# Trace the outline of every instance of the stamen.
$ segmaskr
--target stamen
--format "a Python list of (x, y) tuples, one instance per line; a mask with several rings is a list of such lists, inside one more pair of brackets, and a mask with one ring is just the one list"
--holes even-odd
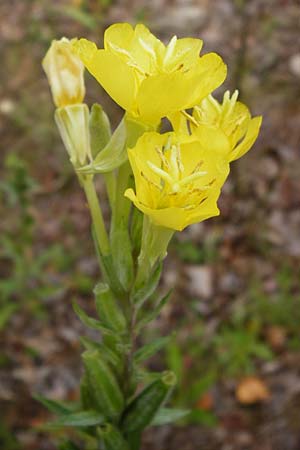
[(196, 126), (198, 126), (198, 123), (196, 119), (184, 110), (179, 111), (186, 117), (186, 119), (193, 123)]
[(205, 162), (202, 160), (200, 161), (199, 161), (191, 173), (192, 174), (196, 173), (200, 168), (203, 164)]
[(179, 187), (184, 186), (190, 183), (195, 180), (200, 178), (208, 174), (207, 173), (206, 171), (199, 171), (197, 172), (192, 174), (179, 181), (178, 180)]
[(165, 166), (169, 169), (170, 167), (169, 163), (163, 152), (159, 146), (156, 146), (155, 149), (159, 156), (162, 162), (163, 166)]
[(178, 158), (178, 147), (174, 145), (171, 148), (171, 155), (170, 160), (171, 166), (171, 170), (173, 177), (173, 178), (178, 179), (179, 175)]
[(151, 161), (147, 161), (147, 164), (152, 171), (156, 174), (160, 176), (163, 180), (167, 181), (168, 183), (172, 185), (173, 184), (173, 180), (171, 176), (165, 171), (160, 168), (159, 168), (152, 163)]
[(162, 190), (161, 186), (160, 186), (156, 183), (151, 180), (141, 171), (140, 175), (141, 173), (141, 175), (147, 182), (155, 187), (161, 191)]

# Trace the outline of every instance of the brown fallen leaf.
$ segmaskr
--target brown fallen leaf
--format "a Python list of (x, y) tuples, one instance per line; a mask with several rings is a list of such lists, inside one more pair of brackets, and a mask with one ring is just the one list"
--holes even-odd
[(283, 327), (272, 325), (274, 326), (269, 326), (266, 330), (266, 338), (268, 342), (271, 346), (274, 351), (280, 351), (284, 349), (286, 343), (287, 335), (286, 331)]
[(238, 385), (236, 389), (236, 397), (238, 401), (242, 404), (249, 405), (265, 401), (270, 398), (271, 394), (265, 382), (257, 377), (251, 376), (253, 377), (249, 377), (243, 378)]
[(196, 408), (202, 409), (206, 411), (211, 411), (213, 408), (214, 404), (214, 400), (212, 395), (210, 392), (206, 392), (199, 398), (196, 404)]

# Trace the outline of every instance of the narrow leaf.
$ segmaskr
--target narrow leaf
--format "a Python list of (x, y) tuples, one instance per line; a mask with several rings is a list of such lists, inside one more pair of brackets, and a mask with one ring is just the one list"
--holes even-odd
[(75, 302), (73, 302), (73, 307), (74, 311), (79, 318), (83, 324), (89, 328), (98, 330), (102, 332), (104, 334), (109, 334), (114, 335), (114, 331), (110, 329), (107, 325), (104, 324), (100, 321), (88, 316), (80, 306)]
[(53, 400), (43, 396), (39, 394), (34, 394), (33, 397), (51, 412), (58, 415), (63, 415), (71, 412), (75, 410), (78, 408), (78, 404), (74, 402), (73, 403), (69, 403), (57, 400)]
[(190, 412), (189, 410), (179, 409), (164, 408), (160, 408), (153, 419), (151, 423), (152, 426), (159, 426), (168, 424), (182, 419), (191, 413)]
[(157, 304), (154, 308), (154, 309), (146, 313), (146, 314), (139, 322), (137, 326), (137, 330), (139, 333), (141, 329), (146, 325), (157, 317), (160, 313), (162, 309), (168, 301), (171, 295), (173, 290), (171, 289)]
[(81, 411), (76, 413), (68, 414), (60, 416), (57, 420), (49, 423), (49, 427), (59, 427), (68, 426), (81, 427), (92, 426), (102, 424), (105, 422), (104, 416), (96, 411), (91, 410), (89, 411)]
[(155, 340), (139, 349), (134, 355), (134, 360), (136, 363), (140, 363), (140, 362), (149, 358), (164, 347), (165, 346), (166, 346), (170, 339), (170, 336), (165, 336), (167, 337), (162, 337)]

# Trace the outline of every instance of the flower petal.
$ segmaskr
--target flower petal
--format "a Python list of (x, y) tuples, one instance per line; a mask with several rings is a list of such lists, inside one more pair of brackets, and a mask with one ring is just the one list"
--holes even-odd
[(230, 162), (231, 162), (241, 157), (247, 152), (248, 152), (256, 140), (259, 132), (262, 121), (262, 116), (258, 116), (251, 119), (246, 135), (240, 144), (231, 152), (230, 157)]
[(134, 111), (135, 107), (135, 100), (137, 89), (136, 80), (133, 68), (127, 65), (120, 57), (109, 51), (103, 50), (97, 50), (95, 44), (85, 39), (81, 39), (73, 44), (76, 52), (83, 62), (88, 70), (96, 79), (113, 99), (125, 110)]

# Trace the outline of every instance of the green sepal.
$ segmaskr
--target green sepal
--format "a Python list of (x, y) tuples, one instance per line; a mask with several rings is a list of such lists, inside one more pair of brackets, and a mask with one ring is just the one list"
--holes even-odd
[(86, 374), (84, 374), (81, 379), (80, 384), (80, 397), (81, 405), (83, 410), (93, 410), (94, 408), (94, 401)]
[[(99, 351), (108, 364), (110, 364), (115, 371), (119, 374), (122, 370), (122, 361), (120, 355), (111, 347), (115, 347), (117, 341), (113, 340), (113, 343), (109, 342), (110, 346), (106, 345), (102, 342), (96, 342), (89, 338), (85, 336), (84, 337), (80, 337), (80, 341), (86, 350), (95, 350)], [(105, 341), (107, 338), (105, 336)]]
[(82, 308), (74, 301), (73, 303), (73, 307), (74, 311), (83, 324), (89, 328), (94, 329), (100, 331), (104, 334), (109, 334), (114, 335), (115, 331), (102, 321), (93, 318), (88, 316)]
[(161, 299), (160, 299), (154, 308), (149, 311), (146, 312), (146, 313), (142, 319), (138, 321), (137, 327), (136, 328), (138, 334), (144, 326), (145, 326), (157, 317), (160, 313), (162, 309), (168, 301), (172, 293), (173, 289), (172, 289)]
[(184, 418), (189, 415), (191, 411), (189, 410), (180, 409), (164, 408), (160, 408), (157, 412), (153, 419), (151, 423), (151, 426), (159, 426), (169, 424), (180, 420)]
[(119, 417), (124, 407), (124, 399), (122, 391), (113, 372), (97, 350), (93, 350), (91, 351), (87, 351), (83, 353), (83, 360), (88, 383), (91, 394), (94, 400), (95, 409), (104, 414), (107, 419), (115, 419)]
[(124, 315), (118, 305), (108, 285), (104, 283), (99, 283), (95, 286), (94, 290), (96, 306), (96, 309), (101, 321), (105, 323), (109, 328), (113, 329), (116, 333), (120, 334), (126, 330), (126, 320)]
[(155, 381), (146, 387), (129, 405), (125, 411), (122, 422), (122, 428), (126, 434), (133, 432), (142, 430), (151, 423), (158, 410), (167, 398), (170, 391), (176, 383), (176, 375), (172, 372), (167, 371), (162, 374), (161, 378)]
[(62, 415), (74, 412), (75, 410), (79, 408), (79, 404), (76, 402), (67, 402), (56, 400), (50, 399), (46, 397), (39, 394), (35, 394), (34, 393), (33, 398), (39, 402), (51, 412), (57, 415)]
[(103, 440), (104, 444), (105, 450), (134, 450), (129, 447), (129, 446), (127, 442), (122, 434), (116, 427), (109, 423), (108, 423), (103, 426), (104, 427), (99, 427), (97, 430), (99, 437)]
[(119, 167), (127, 160), (126, 139), (126, 127), (124, 119), (122, 120), (112, 135), (110, 140), (100, 153), (96, 157), (92, 163), (78, 169), (78, 173), (91, 174), (110, 172), (115, 169)]
[(155, 129), (154, 127), (148, 124), (146, 124), (138, 120), (127, 114), (125, 114), (124, 121), (126, 126), (127, 136), (126, 144), (127, 148), (131, 148), (135, 146), (138, 139), (140, 137), (146, 132), (149, 131), (154, 131)]
[(161, 262), (156, 265), (156, 266), (154, 270), (146, 282), (139, 286), (135, 286), (131, 295), (132, 301), (134, 303), (139, 307), (153, 294), (159, 282), (161, 274), (162, 268), (162, 264)]
[(105, 419), (104, 415), (98, 412), (93, 410), (87, 411), (81, 411), (73, 413), (62, 415), (57, 419), (55, 421), (51, 422), (47, 425), (47, 428), (74, 427), (85, 427), (99, 425), (105, 423)]
[(111, 138), (111, 129), (109, 120), (107, 115), (104, 111), (101, 105), (96, 103), (92, 105), (89, 121), (90, 139), (91, 150), (93, 158), (96, 158), (100, 151), (102, 151), (108, 143)]
[(157, 352), (159, 351), (166, 346), (169, 342), (171, 338), (171, 336), (164, 336), (166, 337), (161, 337), (156, 339), (148, 344), (145, 345), (136, 351), (134, 355), (134, 362), (137, 364), (151, 357)]

